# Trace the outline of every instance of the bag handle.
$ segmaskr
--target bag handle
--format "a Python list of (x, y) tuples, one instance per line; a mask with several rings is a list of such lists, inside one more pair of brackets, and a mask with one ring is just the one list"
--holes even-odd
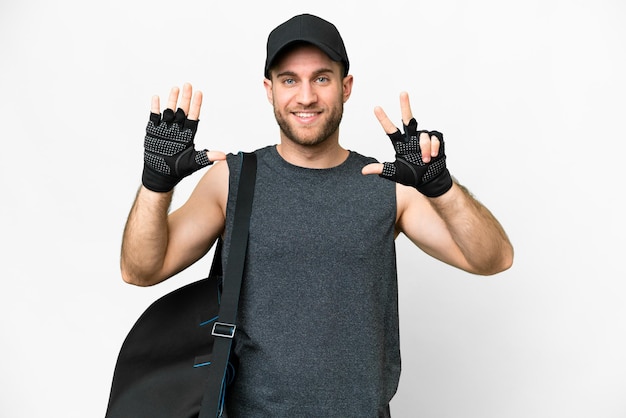
[(226, 371), (230, 354), (232, 342), (236, 329), (236, 317), (247, 249), (249, 228), (256, 177), (256, 155), (252, 153), (240, 153), (242, 162), (235, 207), (233, 227), (232, 228), (230, 246), (223, 278), (223, 288), (218, 319), (214, 325), (212, 333), (215, 337), (212, 359), (201, 405), (199, 418), (213, 418), (221, 416), (224, 408)]

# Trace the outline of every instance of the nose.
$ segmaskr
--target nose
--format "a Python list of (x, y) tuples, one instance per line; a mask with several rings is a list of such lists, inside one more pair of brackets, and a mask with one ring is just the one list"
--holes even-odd
[(317, 95), (314, 87), (309, 83), (303, 83), (300, 88), (298, 94), (298, 103), (304, 106), (309, 106), (317, 101)]

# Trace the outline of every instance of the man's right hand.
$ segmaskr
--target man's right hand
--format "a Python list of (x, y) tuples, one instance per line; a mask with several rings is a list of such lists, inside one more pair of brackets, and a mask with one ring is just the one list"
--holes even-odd
[(217, 151), (196, 151), (194, 145), (194, 139), (197, 129), (202, 101), (202, 94), (199, 90), (192, 95), (192, 86), (187, 82), (183, 87), (183, 92), (180, 104), (178, 104), (179, 88), (175, 86), (170, 92), (167, 107), (161, 116), (159, 95), (152, 98), (150, 118), (147, 126), (144, 147), (144, 168), (142, 178), (142, 183), (147, 189), (157, 192), (169, 192), (185, 177), (217, 160), (224, 160), (226, 157), (224, 153)]

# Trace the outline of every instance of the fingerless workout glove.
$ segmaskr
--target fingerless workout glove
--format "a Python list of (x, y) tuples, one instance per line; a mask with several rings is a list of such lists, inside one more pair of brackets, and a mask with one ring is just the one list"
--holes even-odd
[(142, 178), (142, 182), (145, 187), (156, 192), (167, 192), (173, 189), (182, 179), (198, 170), (211, 164), (206, 154), (206, 150), (196, 152), (193, 141), (198, 125), (198, 120), (188, 120), (183, 110), (179, 108), (175, 113), (172, 109), (166, 109), (161, 120), (161, 114), (151, 113), (147, 127), (144, 145), (144, 166)]
[[(405, 185), (414, 187), (423, 194), (429, 197), (437, 197), (448, 191), (452, 186), (452, 178), (446, 166), (446, 159), (444, 148), (443, 135), (437, 131), (417, 131), (417, 122), (413, 117), (408, 125), (404, 125), (404, 133), (397, 131), (388, 135), (396, 151), (396, 161), (392, 163), (386, 161), (383, 165), (383, 171), (380, 176)], [(440, 146), (438, 156), (432, 158), (428, 164), (423, 161), (419, 141), (419, 135), (425, 132), (440, 139)]]

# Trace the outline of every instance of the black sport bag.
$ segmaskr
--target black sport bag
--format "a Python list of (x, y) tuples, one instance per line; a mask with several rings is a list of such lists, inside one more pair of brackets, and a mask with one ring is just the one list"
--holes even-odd
[(226, 270), (223, 271), (221, 262), (222, 240), (218, 240), (210, 272), (208, 277), (180, 288), (160, 298), (147, 308), (134, 325), (123, 342), (115, 367), (107, 410), (105, 418), (206, 418), (225, 417), (224, 404), (226, 387), (234, 377), (234, 367), (230, 362), (230, 350), (236, 327), (235, 322), (247, 246), (249, 221), (252, 204), (256, 172), (256, 156), (252, 153), (241, 153), (242, 169), (235, 209), (235, 216)]

